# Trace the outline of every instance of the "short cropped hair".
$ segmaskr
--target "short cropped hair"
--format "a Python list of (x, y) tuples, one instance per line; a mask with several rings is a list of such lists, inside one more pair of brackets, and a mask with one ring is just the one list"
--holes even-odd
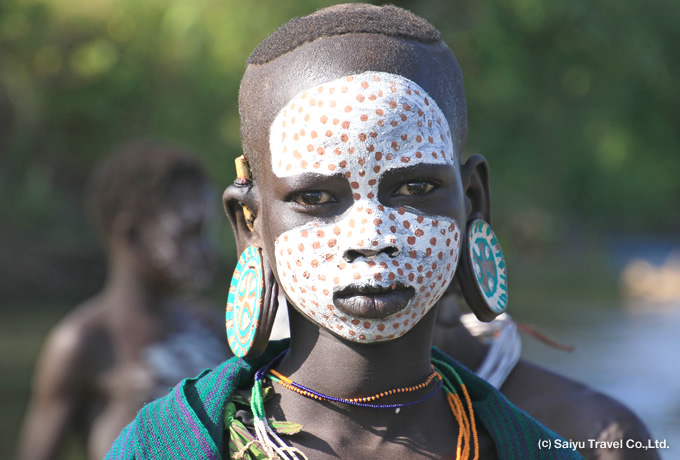
[(95, 169), (88, 182), (86, 207), (94, 228), (105, 238), (109, 236), (115, 219), (122, 213), (127, 213), (132, 219), (134, 224), (140, 224), (155, 216), (159, 209), (166, 203), (165, 196), (172, 185), (183, 180), (188, 180), (203, 183), (207, 179), (200, 163), (193, 153), (181, 147), (153, 140), (136, 140), (124, 145), (102, 161)]
[[(269, 129), (277, 113), (294, 94), (306, 86), (323, 82), (315, 80), (318, 69), (320, 74), (327, 70), (329, 78), (343, 76), (334, 72), (342, 67), (353, 73), (376, 71), (400, 74), (408, 78), (423, 72), (423, 63), (437, 76), (424, 88), (436, 101), (447, 117), (457, 153), (462, 152), (467, 134), (467, 115), (462, 74), (454, 55), (443, 41), (438, 30), (427, 21), (404, 9), (389, 5), (380, 7), (367, 4), (350, 3), (328, 7), (307, 16), (290, 20), (263, 41), (249, 57), (239, 92), (239, 106), (243, 152), (249, 163), (255, 180), (269, 162)], [(352, 54), (338, 53), (332, 39), (337, 39), (364, 48)], [(296, 51), (304, 49), (306, 56), (297, 62)]]
[(313, 14), (300, 18), (293, 18), (278, 29), (257, 46), (248, 59), (247, 64), (264, 64), (307, 43), (323, 37), (328, 37), (354, 33), (363, 33), (376, 34), (412, 40), (424, 43), (438, 43), (441, 39), (441, 34), (434, 26), (424, 19), (404, 9), (389, 4), (381, 7), (365, 4), (345, 4), (323, 9)]

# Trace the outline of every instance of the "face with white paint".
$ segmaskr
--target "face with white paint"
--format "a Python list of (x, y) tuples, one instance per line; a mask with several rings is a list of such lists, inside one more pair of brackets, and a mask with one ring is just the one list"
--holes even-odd
[(169, 187), (163, 205), (159, 207), (155, 214), (139, 226), (139, 257), (148, 275), (157, 285), (169, 288), (204, 288), (211, 282), (215, 263), (214, 256), (207, 241), (206, 229), (213, 205), (209, 188), (206, 184), (193, 180), (178, 180)]
[(296, 308), (314, 322), (350, 341), (369, 343), (393, 339), (406, 333), (432, 308), (446, 290), (457, 267), (460, 244), (460, 223), (463, 219), (463, 195), (460, 179), (459, 153), (455, 152), (446, 118), (433, 99), (417, 83), (397, 75), (378, 72), (367, 72), (342, 78), (309, 88), (296, 95), (280, 110), (270, 129), (271, 173), (267, 179), (267, 198), (263, 214), (271, 226), (273, 248), (265, 242), (265, 249), (282, 289)]

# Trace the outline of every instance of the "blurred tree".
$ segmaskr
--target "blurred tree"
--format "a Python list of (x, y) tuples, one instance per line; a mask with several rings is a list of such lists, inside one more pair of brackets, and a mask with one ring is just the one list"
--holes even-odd
[(680, 4), (672, 0), (659, 0), (652, 4), (639, 0), (618, 1), (612, 0), (542, 2), (535, 0), (448, 1), (399, 2), (434, 21), (458, 56), (465, 76), (470, 122), (469, 151), (482, 153), (490, 160), (494, 193), (494, 212), (503, 227), (522, 228), (538, 237), (563, 239), (573, 227), (622, 232), (675, 233), (680, 222), (677, 204), (680, 200), (680, 157), (675, 153), (680, 143), (680, 131), (673, 127), (680, 118), (680, 90), (675, 82), (679, 75), (680, 51), (676, 45), (680, 35), (674, 19), (680, 12)]
[[(680, 200), (680, 156), (676, 155), (680, 131), (674, 128), (680, 118), (678, 77), (680, 32), (673, 21), (680, 13), (680, 3), (673, 0), (584, 1), (488, 0), (395, 1), (429, 19), (439, 28), (461, 62), (466, 81), (470, 121), (469, 152), (483, 153), (491, 163), (495, 221), (511, 248), (564, 238), (574, 229), (650, 232), (669, 232), (680, 224), (677, 204)], [(239, 153), (237, 98), (239, 80), (248, 54), (260, 40), (286, 20), (334, 3), (326, 0), (307, 0), (294, 2), (230, 0), (109, 0), (105, 1), (7, 0), (0, 2), (0, 86), (8, 97), (0, 99), (0, 119), (3, 125), (0, 155), (0, 218), (3, 222), (0, 261), (14, 261), (17, 252), (43, 251), (31, 267), (55, 256), (91, 252), (94, 245), (81, 211), (81, 189), (93, 164), (116, 144), (134, 136), (155, 136), (188, 144), (202, 152), (213, 179), (222, 187), (234, 178), (232, 158)], [(226, 254), (233, 252), (230, 234), (221, 231), (221, 244)]]

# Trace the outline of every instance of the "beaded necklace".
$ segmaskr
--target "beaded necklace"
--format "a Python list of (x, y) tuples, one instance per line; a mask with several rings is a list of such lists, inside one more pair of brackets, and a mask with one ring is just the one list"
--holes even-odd
[[(254, 426), (257, 438), (264, 451), (272, 458), (280, 458), (284, 460), (298, 460), (306, 457), (302, 452), (295, 448), (286, 445), (270, 426), (265, 414), (262, 389), (263, 381), (267, 378), (301, 395), (320, 401), (329, 401), (370, 408), (394, 408), (398, 414), (402, 407), (414, 405), (426, 400), (443, 388), (450, 408), (459, 426), (459, 432), (457, 443), (456, 460), (469, 459), (474, 451), (474, 460), (479, 458), (479, 446), (472, 403), (465, 385), (453, 367), (442, 361), (432, 358), (433, 372), (420, 384), (388, 390), (371, 396), (354, 398), (339, 398), (325, 395), (292, 381), (272, 368), (289, 350), (285, 350), (267, 365), (257, 371), (251, 395), (251, 408), (254, 418)], [(435, 388), (419, 400), (400, 404), (373, 404), (372, 401), (395, 394), (415, 391), (429, 386), (436, 379)], [(454, 376), (455, 383), (445, 376), (442, 370)], [(460, 395), (457, 387), (462, 391), (464, 402)]]
[[(441, 376), (434, 370), (425, 381), (419, 384), (408, 387), (397, 388), (376, 394), (372, 396), (347, 399), (348, 398), (339, 398), (323, 394), (292, 381), (286, 377), (271, 368), (266, 376), (271, 380), (281, 385), (286, 388), (304, 396), (319, 400), (332, 401), (361, 407), (374, 408), (395, 408), (398, 414), (400, 408), (417, 404), (424, 401), (432, 396), (442, 387), (443, 381)], [(415, 391), (426, 387), (437, 377), (437, 383), (434, 389), (424, 397), (418, 400), (406, 403), (388, 404), (373, 404), (368, 402), (399, 393), (403, 393)]]

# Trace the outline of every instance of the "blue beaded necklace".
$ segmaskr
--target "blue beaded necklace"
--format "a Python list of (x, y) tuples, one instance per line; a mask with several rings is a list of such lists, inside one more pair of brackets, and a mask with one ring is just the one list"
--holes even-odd
[[(420, 403), (431, 397), (440, 390), (443, 384), (443, 380), (439, 373), (433, 370), (426, 380), (419, 384), (408, 387), (397, 388), (385, 391), (372, 396), (353, 398), (341, 398), (323, 394), (291, 380), (271, 368), (275, 364), (286, 354), (288, 349), (256, 373), (255, 380), (263, 379), (265, 376), (271, 380), (290, 390), (307, 397), (322, 401), (331, 401), (360, 407), (371, 408), (383, 408), (398, 409)], [(436, 384), (432, 391), (418, 400), (405, 403), (385, 404), (375, 404), (369, 402), (395, 394), (411, 392), (427, 387), (436, 378)]]

